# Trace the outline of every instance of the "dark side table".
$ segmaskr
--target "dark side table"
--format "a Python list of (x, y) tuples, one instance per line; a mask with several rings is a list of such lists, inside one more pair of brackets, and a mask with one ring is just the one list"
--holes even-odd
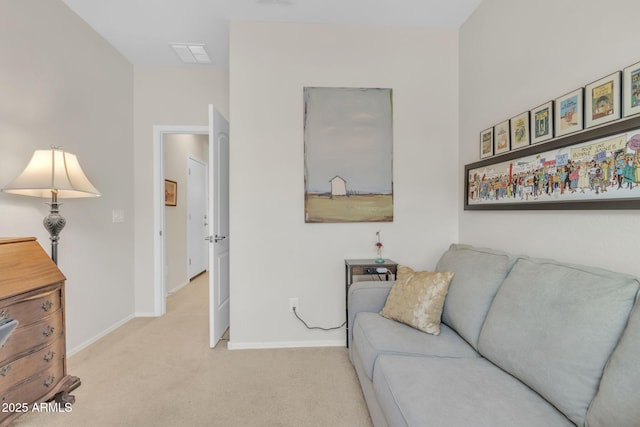
[[(365, 276), (367, 281), (384, 281), (395, 280), (397, 271), (398, 263), (389, 259), (384, 259), (383, 263), (377, 263), (375, 259), (345, 259), (345, 290), (346, 312), (347, 325), (346, 328), (346, 346), (349, 347), (349, 338), (348, 340), (349, 328), (348, 321), (349, 317), (348, 312), (348, 296), (349, 288), (353, 283), (354, 276)], [(386, 271), (381, 272), (377, 269), (386, 269)]]

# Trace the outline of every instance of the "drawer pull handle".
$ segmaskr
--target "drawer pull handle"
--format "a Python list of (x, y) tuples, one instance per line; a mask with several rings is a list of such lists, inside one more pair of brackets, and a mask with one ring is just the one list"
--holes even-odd
[(48, 327), (43, 331), (43, 335), (45, 335), (47, 337), (51, 336), (54, 332), (55, 328), (50, 326), (46, 326)]
[(0, 369), (0, 375), (4, 377), (5, 376), (8, 374), (11, 369), (11, 365), (7, 365)]
[(0, 313), (0, 321), (7, 319), (9, 316), (9, 312), (6, 310), (2, 310)]
[(49, 300), (48, 300), (42, 304), (42, 307), (43, 311), (48, 312), (51, 308), (53, 305), (53, 303)]
[(46, 354), (45, 354), (43, 358), (45, 362), (49, 362), (54, 359), (55, 353), (56, 352), (50, 351)]
[(43, 385), (46, 387), (47, 387), (51, 386), (54, 382), (55, 380), (55, 376), (51, 375), (44, 381)]

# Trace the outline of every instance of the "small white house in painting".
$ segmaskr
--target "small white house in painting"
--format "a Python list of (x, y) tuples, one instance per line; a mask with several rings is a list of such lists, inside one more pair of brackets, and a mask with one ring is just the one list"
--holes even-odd
[(336, 176), (330, 180), (331, 188), (331, 197), (338, 196), (346, 196), (347, 194), (346, 185), (346, 181), (342, 178), (340, 176)]

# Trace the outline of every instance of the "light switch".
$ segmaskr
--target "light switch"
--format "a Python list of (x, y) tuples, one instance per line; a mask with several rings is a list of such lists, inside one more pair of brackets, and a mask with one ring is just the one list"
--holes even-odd
[(112, 212), (112, 222), (115, 223), (120, 223), (124, 222), (124, 210), (122, 209), (113, 209)]

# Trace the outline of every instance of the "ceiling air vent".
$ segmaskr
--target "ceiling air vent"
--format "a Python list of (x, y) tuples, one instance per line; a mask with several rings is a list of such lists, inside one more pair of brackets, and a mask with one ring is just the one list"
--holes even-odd
[(210, 64), (211, 60), (206, 52), (204, 44), (171, 43), (169, 44), (183, 62), (189, 64)]

